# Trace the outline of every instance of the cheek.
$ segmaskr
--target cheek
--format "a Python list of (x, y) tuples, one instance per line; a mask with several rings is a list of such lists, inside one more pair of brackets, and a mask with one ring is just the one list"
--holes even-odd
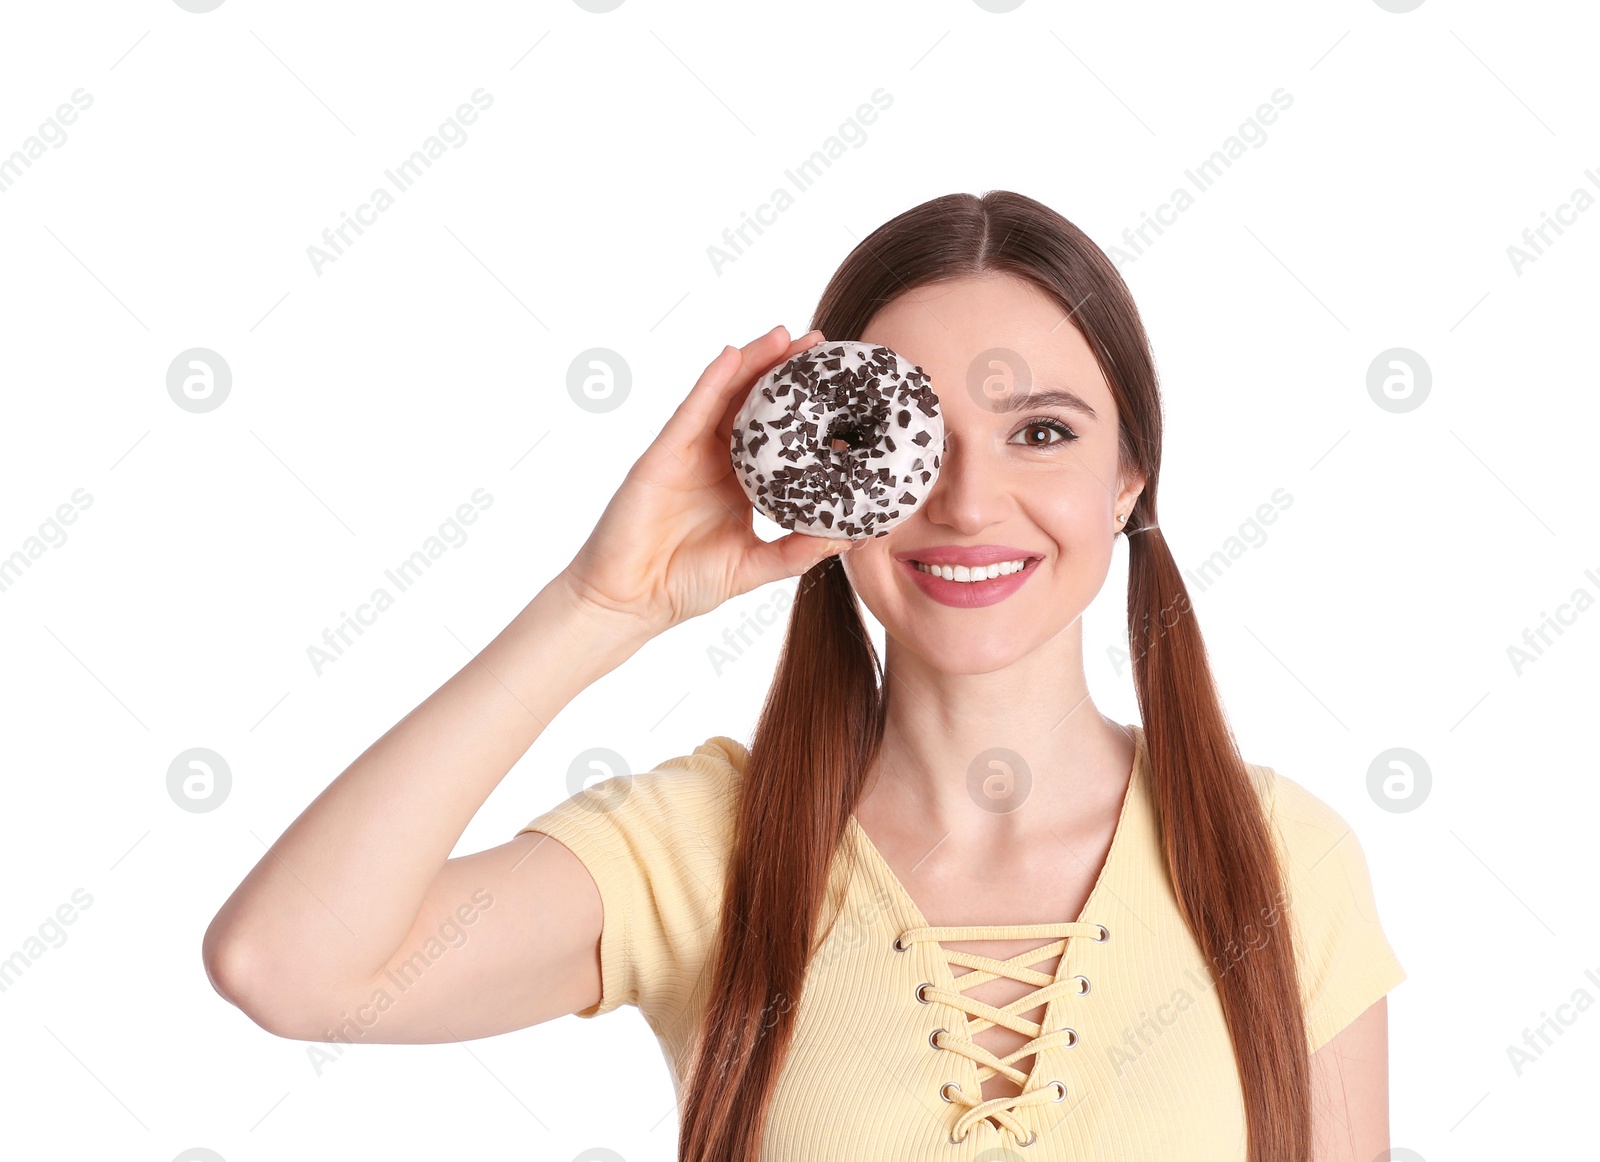
[(879, 589), (891, 575), (891, 570), (897, 564), (887, 554), (873, 547), (859, 546), (844, 554), (839, 560), (853, 587), (865, 586), (871, 589)]
[(900, 566), (885, 548), (863, 546), (849, 551), (841, 560), (848, 581), (860, 600), (877, 618), (885, 603), (895, 593)]
[(1105, 540), (1113, 528), (1114, 518), (1111, 514), (1110, 499), (1103, 486), (1091, 477), (1082, 482), (1075, 482), (1073, 487), (1052, 490), (1029, 505), (1027, 511), (1033, 523), (1064, 552), (1086, 551), (1093, 544)]

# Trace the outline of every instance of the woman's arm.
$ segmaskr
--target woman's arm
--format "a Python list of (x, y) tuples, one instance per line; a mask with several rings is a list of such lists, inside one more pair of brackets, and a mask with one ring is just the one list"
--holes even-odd
[(205, 934), (201, 953), (213, 986), (263, 1027), (279, 1035), (318, 1041), (348, 1013), (369, 1040), (426, 1041), (490, 1035), (584, 1008), (597, 999), (601, 901), (586, 867), (560, 843), (530, 832), (488, 851), (450, 860), (450, 852), (490, 793), (566, 704), (657, 634), (758, 586), (803, 572), (847, 543), (793, 533), (765, 543), (752, 530), (750, 505), (733, 473), (729, 452), (732, 419), (756, 378), (821, 339), (820, 332), (792, 341), (780, 326), (741, 349), (727, 347), (709, 366), (626, 478), (576, 557), (482, 652), (356, 758), (289, 826), (227, 900)]
[[(433, 995), (472, 982), (488, 1004), (504, 1000), (509, 1029), (561, 1014), (537, 1010), (541, 995), (567, 994), (566, 980), (583, 965), (581, 942), (593, 943), (601, 928), (573, 868), (551, 844), (528, 859), (533, 837), (461, 859), (449, 860), (452, 848), (487, 797), (565, 704), (647, 641), (612, 614), (588, 609), (572, 595), (565, 576), (558, 576), (478, 655), (355, 759), (293, 822), (226, 901), (202, 941), (206, 970), (217, 990), (270, 1032), (311, 1041), (364, 1005), (391, 979), (387, 994)], [(427, 989), (414, 989), (416, 965), (427, 966)], [(458, 1009), (451, 1016), (471, 1026), (474, 1014)], [(398, 1015), (383, 1023), (390, 1034), (402, 1025)]]
[(1369, 1162), (1385, 1156), (1390, 1147), (1388, 1105), (1388, 1050), (1386, 998), (1381, 998), (1312, 1055), (1313, 1162)]

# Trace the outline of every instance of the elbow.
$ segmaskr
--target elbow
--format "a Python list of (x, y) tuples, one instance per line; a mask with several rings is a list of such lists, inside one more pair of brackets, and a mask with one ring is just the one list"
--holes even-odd
[(296, 1040), (320, 1040), (322, 1035), (315, 1022), (306, 1019), (303, 1008), (287, 1003), (280, 990), (272, 987), (272, 971), (249, 947), (239, 941), (220, 937), (214, 923), (202, 941), (202, 961), (207, 978), (218, 995), (238, 1009), (261, 1029), (278, 1037)]

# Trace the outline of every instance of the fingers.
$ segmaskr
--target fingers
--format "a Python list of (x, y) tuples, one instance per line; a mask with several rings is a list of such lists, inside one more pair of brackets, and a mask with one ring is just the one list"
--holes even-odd
[[(745, 363), (741, 373), (747, 375), (751, 383), (771, 369), (821, 340), (822, 332), (814, 331), (791, 341), (785, 328), (781, 325), (744, 349)], [(783, 342), (776, 355), (767, 355), (765, 345), (775, 334)], [(759, 352), (754, 349), (762, 345)]]
[(792, 532), (776, 540), (764, 543), (751, 551), (750, 568), (754, 578), (751, 588), (805, 573), (826, 557), (843, 555), (862, 542)]
[(755, 378), (750, 372), (752, 358), (770, 357), (776, 354), (780, 344), (787, 343), (787, 331), (780, 325), (740, 349), (726, 347), (708, 366), (674, 414), (672, 421), (696, 430), (702, 429), (713, 418), (721, 415), (728, 396), (739, 391), (741, 383), (746, 391)]
[(822, 331), (813, 331), (793, 341), (775, 358), (755, 368), (744, 387), (730, 392), (714, 431), (719, 442), (726, 443), (730, 439), (733, 421), (748, 395), (749, 390), (756, 380), (774, 367), (780, 366), (803, 351), (823, 341)]
[(682, 438), (690, 440), (703, 433), (715, 422), (730, 418), (730, 404), (735, 412), (755, 380), (774, 366), (805, 349), (820, 339), (820, 333), (813, 333), (797, 341), (790, 341), (787, 330), (781, 324), (740, 349), (726, 348), (709, 364), (668, 423), (679, 428)]

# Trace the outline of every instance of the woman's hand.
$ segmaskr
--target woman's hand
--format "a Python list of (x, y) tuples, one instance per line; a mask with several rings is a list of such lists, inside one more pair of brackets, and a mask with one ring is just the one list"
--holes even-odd
[(793, 533), (765, 543), (752, 531), (753, 508), (735, 475), (730, 456), (732, 422), (754, 382), (767, 371), (823, 340), (819, 331), (792, 342), (781, 325), (739, 350), (728, 346), (707, 367), (660, 433), (630, 470), (583, 546), (561, 576), (575, 597), (589, 607), (635, 619), (649, 636), (713, 609), (729, 599), (772, 581), (801, 574), (826, 557), (847, 550), (852, 541)]

